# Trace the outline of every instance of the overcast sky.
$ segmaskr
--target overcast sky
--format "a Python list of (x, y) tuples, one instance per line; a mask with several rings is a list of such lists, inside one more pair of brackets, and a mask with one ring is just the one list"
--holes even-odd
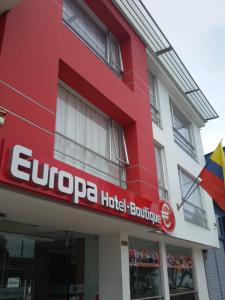
[(202, 133), (203, 143), (205, 153), (212, 152), (223, 137), (223, 146), (225, 146), (225, 0), (160, 0), (143, 0), (145, 5), (174, 48), (189, 71), (219, 115), (219, 119), (206, 122), (206, 127), (201, 130)]

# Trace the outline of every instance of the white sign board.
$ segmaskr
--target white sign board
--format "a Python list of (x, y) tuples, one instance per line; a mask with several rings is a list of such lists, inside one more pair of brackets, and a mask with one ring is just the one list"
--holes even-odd
[(9, 277), (8, 280), (7, 284), (7, 288), (18, 288), (20, 284), (20, 278)]

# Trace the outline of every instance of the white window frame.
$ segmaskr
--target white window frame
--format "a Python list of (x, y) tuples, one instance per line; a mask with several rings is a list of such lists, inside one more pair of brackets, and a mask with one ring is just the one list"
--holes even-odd
[[(170, 98), (170, 103), (172, 119), (173, 128), (174, 140), (182, 149), (194, 159), (196, 160), (197, 158), (196, 153), (196, 149), (194, 140), (192, 124), (180, 109), (178, 108), (177, 107), (171, 99)], [(184, 124), (186, 123), (188, 126), (188, 130), (189, 140), (186, 139), (175, 127), (175, 123), (174, 119), (176, 116), (180, 121), (184, 120)]]
[[(110, 67), (110, 69), (116, 73), (117, 75), (121, 76), (124, 70), (123, 65), (122, 56), (119, 42), (116, 38), (106, 27), (88, 6), (84, 1), (80, 0), (75, 0), (77, 4), (81, 6), (94, 22), (104, 31), (107, 36), (107, 40), (106, 49), (107, 53), (106, 58), (102, 56), (85, 40), (83, 38), (65, 19), (64, 16), (64, 11), (63, 9), (62, 17), (63, 23), (81, 40), (94, 54)], [(115, 67), (112, 61), (112, 40), (113, 40), (118, 44), (119, 58), (119, 65)], [(63, 0), (63, 7), (64, 7), (66, 0)]]
[[(114, 165), (117, 165), (119, 169), (120, 177), (116, 179), (121, 183), (119, 185), (124, 188), (126, 188), (126, 183), (124, 179), (126, 178), (126, 172), (125, 168), (129, 165), (128, 151), (127, 150), (126, 142), (123, 130), (121, 126), (110, 118), (110, 117), (96, 107), (67, 85), (63, 81), (59, 81), (58, 85), (62, 87), (75, 97), (86, 105), (90, 107), (109, 122), (109, 158), (105, 157), (89, 148), (85, 147), (85, 145), (81, 145), (76, 141), (70, 138), (65, 136), (62, 132), (55, 130), (55, 137), (58, 136), (63, 138), (81, 147), (100, 157)], [(122, 141), (123, 145), (122, 145), (124, 153), (124, 157), (119, 157), (119, 148), (116, 141), (115, 134), (115, 126), (122, 130)], [(114, 143), (115, 150), (117, 163), (112, 159), (112, 143)], [(95, 169), (100, 172), (105, 173), (100, 170), (95, 168), (95, 167), (87, 165), (91, 168)], [(79, 163), (85, 164), (85, 160)], [(109, 177), (113, 177), (112, 175), (108, 174)], [(57, 151), (55, 148), (54, 150), (56, 153)], [(73, 159), (78, 161), (76, 158)]]
[[(150, 104), (152, 117), (152, 121), (157, 125), (160, 126), (161, 124), (160, 111), (159, 104), (158, 89), (158, 85), (157, 78), (153, 73), (148, 70), (148, 81), (149, 89), (148, 87), (149, 92)], [(154, 77), (153, 78), (154, 85), (152, 90), (153, 90), (154, 95), (155, 99), (155, 106), (152, 102), (151, 95), (151, 91), (150, 76)]]
[[(185, 222), (186, 221), (196, 225), (207, 229), (208, 227), (206, 212), (203, 205), (203, 201), (204, 199), (202, 191), (200, 186), (198, 184), (198, 186), (195, 191), (197, 190), (199, 197), (200, 207), (195, 204), (191, 203), (188, 199), (184, 202), (183, 206), (183, 210)], [(180, 179), (181, 198), (183, 202), (185, 195), (183, 189), (183, 183), (182, 174), (183, 174), (191, 180), (191, 185), (195, 182), (195, 178), (181, 167), (179, 166), (178, 165), (179, 181)], [(188, 209), (190, 207), (194, 208), (200, 213), (195, 214)], [(189, 195), (191, 195), (192, 191), (196, 188), (195, 187), (194, 185), (188, 194)], [(192, 221), (188, 216), (192, 216), (193, 217)], [(198, 183), (197, 181), (195, 184), (197, 185)]]
[[(164, 195), (165, 196), (161, 198), (164, 200), (169, 200), (167, 185), (166, 175), (165, 160), (165, 156), (164, 154), (165, 148), (160, 145), (156, 142), (154, 142), (154, 152), (156, 147), (158, 149), (160, 153), (160, 157), (162, 166), (162, 170), (163, 176), (164, 186), (160, 186), (158, 182), (159, 196), (161, 191)], [(155, 155), (156, 161), (156, 165), (158, 164), (157, 159)], [(157, 176), (157, 181), (158, 179), (158, 174)]]

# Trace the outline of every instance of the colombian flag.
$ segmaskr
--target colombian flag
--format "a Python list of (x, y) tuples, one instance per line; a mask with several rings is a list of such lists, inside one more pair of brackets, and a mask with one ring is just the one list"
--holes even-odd
[(216, 203), (219, 207), (225, 211), (225, 155), (223, 149), (221, 141), (206, 163), (205, 167), (204, 167), (199, 176), (201, 179), (200, 185), (203, 187)]

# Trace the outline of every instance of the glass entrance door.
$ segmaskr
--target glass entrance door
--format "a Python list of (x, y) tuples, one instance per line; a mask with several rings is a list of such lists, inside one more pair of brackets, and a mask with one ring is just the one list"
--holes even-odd
[(27, 300), (33, 300), (34, 275), (34, 260), (35, 240), (23, 237), (18, 237), (11, 235), (0, 235), (0, 300), (6, 299), (10, 300), (14, 299)]
[(95, 236), (73, 232), (57, 231), (58, 232), (48, 231), (33, 235), (11, 234), (13, 233), (0, 232), (0, 300), (94, 300), (98, 299), (98, 238)]

